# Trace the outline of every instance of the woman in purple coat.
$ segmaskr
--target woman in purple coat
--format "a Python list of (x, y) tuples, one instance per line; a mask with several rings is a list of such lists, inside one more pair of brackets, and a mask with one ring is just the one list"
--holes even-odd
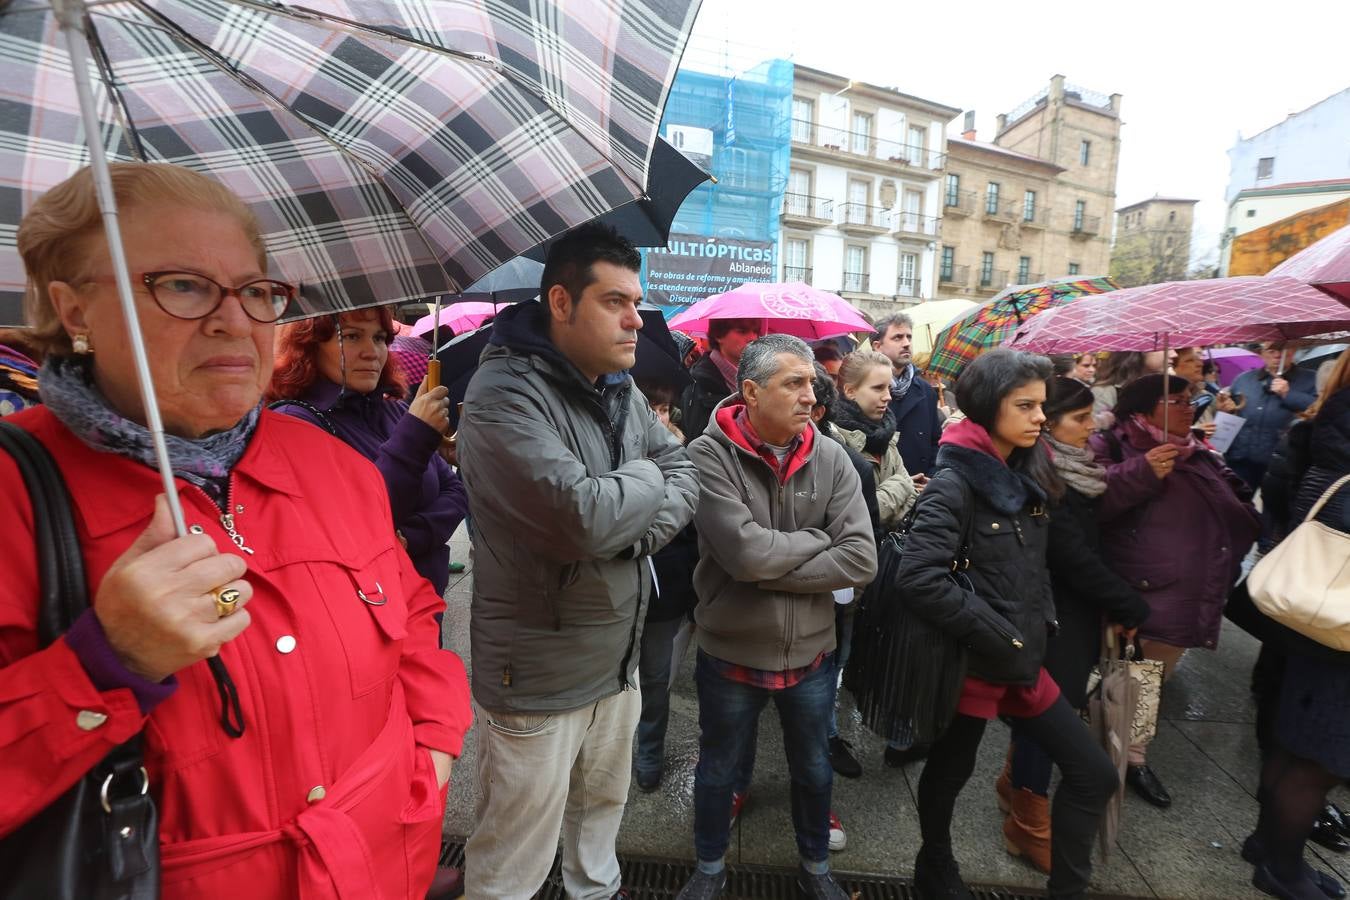
[[(1169, 677), (1188, 647), (1216, 648), (1226, 599), (1239, 574), (1242, 560), (1260, 531), (1260, 522), (1247, 487), (1220, 459), (1191, 435), (1190, 383), (1179, 377), (1154, 374), (1138, 378), (1120, 390), (1112, 429), (1096, 434), (1090, 442), (1098, 462), (1106, 467), (1108, 488), (1099, 509), (1103, 553), (1109, 565), (1143, 596), (1151, 611), (1139, 632), (1144, 658), (1163, 660)], [(1171, 797), (1146, 762), (1146, 745), (1131, 745), (1127, 781), (1145, 800), (1159, 807), (1170, 806)]]
[(396, 529), (418, 572), (428, 579), (438, 592), (443, 594), (449, 581), (449, 539), (467, 513), (467, 496), (462, 482), (437, 452), (449, 425), (448, 390), (442, 386), (419, 391), (410, 406), (402, 400), (406, 390), (388, 356), (393, 322), (389, 309), (378, 307), (330, 316), (321, 316), (286, 325), (277, 331), (276, 363), (268, 396), (279, 410), (324, 428), (371, 460), (384, 476)]

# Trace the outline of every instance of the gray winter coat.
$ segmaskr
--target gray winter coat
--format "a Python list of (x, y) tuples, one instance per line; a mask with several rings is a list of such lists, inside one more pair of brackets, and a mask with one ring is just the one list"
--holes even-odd
[(473, 698), (486, 710), (511, 713), (549, 713), (580, 708), (635, 684), (640, 633), (651, 586), (650, 556), (691, 520), (698, 498), (697, 473), (682, 447), (658, 420), (626, 374), (605, 377), (599, 387), (590, 384), (547, 338), (546, 320), (537, 301), (514, 306), (498, 315), (492, 339), (467, 389), (458, 439), (460, 468), (468, 489), (474, 533), (474, 584), (470, 630)]

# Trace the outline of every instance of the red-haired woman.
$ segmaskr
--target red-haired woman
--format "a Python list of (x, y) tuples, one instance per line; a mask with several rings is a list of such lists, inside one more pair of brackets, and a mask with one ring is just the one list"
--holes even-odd
[(418, 572), (428, 579), (439, 593), (444, 593), (449, 579), (449, 549), (446, 543), (466, 515), (467, 497), (462, 482), (437, 452), (449, 424), (448, 390), (442, 386), (419, 391), (410, 406), (401, 400), (406, 389), (389, 358), (389, 342), (393, 333), (393, 316), (387, 308), (377, 307), (331, 316), (320, 316), (281, 327), (276, 338), (276, 365), (268, 394), (280, 410), (326, 429), (373, 461), (385, 478), (394, 524)]

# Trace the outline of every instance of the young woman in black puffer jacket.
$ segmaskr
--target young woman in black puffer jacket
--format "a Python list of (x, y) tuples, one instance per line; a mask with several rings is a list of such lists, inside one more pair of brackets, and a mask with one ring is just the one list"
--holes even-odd
[[(973, 360), (956, 383), (957, 400), (968, 418), (943, 432), (936, 473), (920, 496), (897, 578), (912, 611), (968, 646), (966, 676), (954, 721), (934, 744), (918, 786), (918, 806), (923, 843), (915, 864), (915, 883), (921, 898), (970, 898), (951, 849), (950, 826), (956, 798), (973, 772), (977, 751), (988, 721), (996, 716), (1012, 718), (1025, 734), (1039, 743), (1064, 774), (1052, 810), (1052, 860), (1047, 892), (1056, 898), (1083, 897), (1090, 881), (1092, 845), (1105, 804), (1119, 785), (1115, 769), (1043, 667), (1048, 638), (1056, 623), (1046, 552), (1050, 531), (1047, 488), (1052, 482), (1049, 455), (1041, 440), (1050, 361), (1027, 353), (996, 349)], [(954, 562), (968, 557), (970, 591), (951, 577)]]

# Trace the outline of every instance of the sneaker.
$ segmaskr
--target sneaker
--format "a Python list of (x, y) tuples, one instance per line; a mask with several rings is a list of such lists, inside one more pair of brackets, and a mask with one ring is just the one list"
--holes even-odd
[(926, 759), (931, 748), (931, 744), (916, 744), (903, 750), (887, 746), (884, 756), (885, 765), (892, 768), (900, 768), (914, 762)]
[(831, 810), (829, 816), (829, 836), (828, 849), (833, 852), (841, 851), (845, 848), (847, 839), (841, 821), (835, 812)]
[(720, 897), (727, 884), (727, 872), (725, 868), (715, 875), (709, 875), (696, 869), (677, 896), (675, 900), (715, 900)]
[(851, 751), (851, 744), (838, 736), (829, 739), (829, 747), (830, 763), (833, 770), (842, 777), (857, 778), (862, 775), (862, 768), (860, 763)]
[(733, 792), (731, 808), (730, 826), (734, 827), (748, 800), (748, 791), (744, 793)]
[(459, 574), (464, 572), (466, 567), (464, 563), (455, 561), (451, 561), (448, 566), (448, 571), (452, 574)]
[(849, 900), (850, 896), (834, 879), (830, 872), (817, 875), (809, 873), (799, 865), (796, 875), (796, 884), (798, 897), (810, 900)]

